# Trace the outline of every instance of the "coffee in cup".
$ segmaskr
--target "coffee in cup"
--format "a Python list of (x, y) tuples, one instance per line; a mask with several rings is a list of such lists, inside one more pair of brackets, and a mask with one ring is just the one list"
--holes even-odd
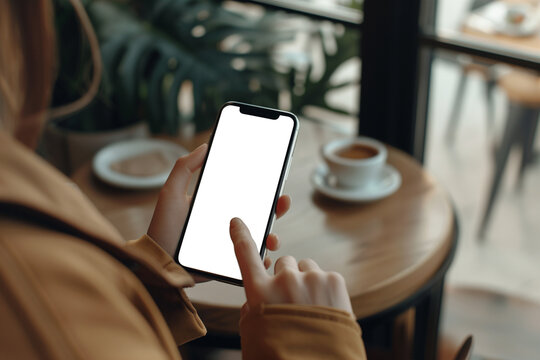
[(367, 159), (375, 156), (378, 154), (378, 150), (371, 146), (363, 144), (352, 144), (341, 149), (336, 150), (336, 155), (343, 158), (350, 159)]
[(335, 177), (338, 187), (349, 188), (357, 188), (364, 187), (378, 180), (386, 162), (387, 155), (387, 151), (384, 145), (378, 141), (367, 137), (357, 137), (359, 138), (338, 139), (330, 142), (322, 147), (321, 153), (329, 169), (330, 174)]

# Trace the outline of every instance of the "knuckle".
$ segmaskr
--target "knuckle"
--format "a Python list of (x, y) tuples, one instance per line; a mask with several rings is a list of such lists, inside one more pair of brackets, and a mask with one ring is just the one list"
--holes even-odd
[(290, 285), (295, 284), (298, 282), (297, 275), (292, 269), (288, 268), (284, 268), (277, 276), (277, 280), (281, 283)]
[(276, 261), (276, 264), (278, 267), (283, 266), (285, 266), (285, 264), (290, 263), (294, 261), (295, 263), (295, 259), (292, 256), (288, 255), (287, 255), (279, 257)]
[(315, 261), (310, 258), (305, 258), (307, 259), (303, 259), (299, 261), (299, 265), (306, 266), (312, 265), (314, 262)]
[(297, 276), (292, 270), (287, 269), (279, 273), (275, 278), (273, 287), (275, 294), (279, 294), (280, 298), (287, 303), (295, 303), (298, 299), (299, 284), (299, 280)]
[(304, 273), (304, 279), (306, 284), (310, 286), (315, 286), (323, 282), (323, 278), (319, 272), (313, 271), (308, 271)]
[(281, 257), (282, 261), (289, 262), (294, 262), (296, 261), (294, 257), (290, 255), (286, 255)]
[(328, 272), (327, 275), (327, 280), (329, 284), (335, 288), (335, 287), (344, 286), (345, 284), (345, 280), (343, 276), (340, 273), (336, 272)]

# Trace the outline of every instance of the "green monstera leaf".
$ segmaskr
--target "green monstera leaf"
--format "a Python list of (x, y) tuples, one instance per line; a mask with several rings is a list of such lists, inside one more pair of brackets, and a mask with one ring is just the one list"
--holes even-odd
[[(243, 101), (271, 107), (278, 107), (278, 98), (285, 109), (301, 115), (304, 109), (314, 106), (340, 113), (348, 111), (333, 106), (328, 100), (328, 94), (338, 89), (358, 84), (357, 76), (335, 81), (334, 77), (343, 63), (358, 56), (359, 32), (348, 29), (344, 31), (328, 30), (329, 23), (309, 21), (305, 18), (259, 8), (214, 0), (83, 0), (99, 38), (104, 69), (100, 92), (92, 104), (83, 111), (62, 120), (59, 124), (75, 130), (88, 131), (115, 129), (145, 120), (154, 133), (176, 134), (184, 124), (193, 124), (198, 131), (211, 127), (222, 104), (229, 100)], [(61, 105), (79, 98), (88, 89), (93, 69), (90, 53), (71, 6), (67, 0), (54, 0), (57, 27), (60, 70), (53, 97), (53, 105)], [(329, 40), (337, 46), (331, 47), (326, 46)], [(313, 48), (322, 49), (316, 56)], [(324, 64), (324, 72), (320, 71), (320, 63)]]
[[(264, 14), (257, 17), (247, 16), (223, 7), (220, 2), (205, 0), (180, 0), (136, 1), (124, 2), (93, 1), (88, 8), (100, 40), (105, 73), (102, 88), (102, 96), (109, 99), (115, 110), (115, 121), (121, 124), (133, 123), (136, 119), (145, 118), (153, 132), (177, 133), (182, 123), (193, 122), (198, 130), (207, 129), (212, 125), (221, 105), (228, 100), (248, 101), (267, 106), (276, 106), (280, 90), (286, 86), (286, 78), (275, 69), (272, 58), (272, 51), (277, 44), (291, 39), (294, 34), (280, 28), (281, 18), (275, 14)], [(189, 89), (190, 109), (183, 109), (179, 102), (180, 89)]]

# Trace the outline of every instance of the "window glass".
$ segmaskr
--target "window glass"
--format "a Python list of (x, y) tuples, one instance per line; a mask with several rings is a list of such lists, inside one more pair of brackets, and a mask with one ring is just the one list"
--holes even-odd
[[(425, 166), (449, 191), (457, 209), (460, 225), (460, 244), (455, 262), (450, 271), (448, 281), (451, 285), (468, 285), (487, 288), (540, 301), (540, 280), (537, 276), (540, 257), (539, 232), (540, 165), (538, 154), (540, 147), (536, 126), (540, 112), (540, 74), (530, 69), (519, 68), (487, 59), (456, 52), (434, 49), (434, 60), (428, 65), (431, 71), (425, 153)], [(443, 0), (438, 2), (435, 28), (438, 35), (468, 40), (471, 47), (487, 46), (496, 50), (511, 51), (515, 56), (540, 54), (540, 10), (538, 1), (495, 1)], [(512, 146), (505, 152), (505, 144), (511, 142)], [(525, 166), (520, 175), (523, 159)], [(494, 199), (490, 207), (490, 196)]]

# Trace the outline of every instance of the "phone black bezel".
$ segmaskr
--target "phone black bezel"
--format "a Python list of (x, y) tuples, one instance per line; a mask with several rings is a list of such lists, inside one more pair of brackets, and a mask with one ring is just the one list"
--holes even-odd
[(190, 218), (192, 209), (198, 192), (200, 181), (202, 178), (213, 141), (223, 109), (228, 106), (238, 106), (241, 113), (276, 120), (282, 115), (293, 119), (293, 129), (290, 137), (286, 154), (281, 171), (272, 206), (270, 210), (264, 237), (260, 251), (261, 259), (264, 255), (266, 247), (266, 240), (270, 232), (277, 204), (285, 178), (288, 166), (292, 159), (292, 155), (295, 145), (299, 126), (299, 122), (296, 116), (292, 113), (285, 111), (234, 101), (229, 101), (222, 106), (218, 114), (209, 142), (208, 150), (201, 168), (200, 175), (195, 188), (190, 206), (179, 240), (174, 256), (174, 261), (190, 272), (211, 279), (239, 286), (243, 286), (242, 280), (208, 272), (182, 265), (178, 259), (185, 232)]

